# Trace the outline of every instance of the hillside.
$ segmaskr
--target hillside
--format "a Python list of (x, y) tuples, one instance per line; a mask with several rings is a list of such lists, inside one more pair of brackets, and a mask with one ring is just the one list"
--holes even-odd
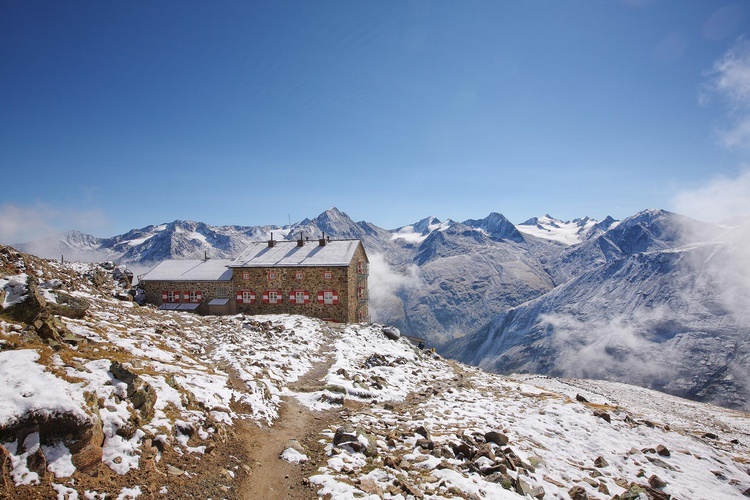
[(750, 267), (744, 250), (750, 242), (750, 225), (741, 219), (724, 225), (708, 224), (662, 210), (644, 210), (622, 221), (582, 219), (564, 222), (547, 215), (514, 225), (499, 213), (459, 222), (428, 217), (408, 226), (386, 230), (364, 221), (356, 222), (333, 207), (318, 216), (284, 227), (214, 227), (186, 220), (149, 227), (102, 241), (74, 233), (60, 241), (94, 257), (101, 255), (136, 266), (146, 266), (145, 258), (196, 258), (206, 255), (231, 256), (250, 239), (310, 237), (325, 234), (335, 238), (360, 238), (370, 255), (370, 310), (374, 321), (395, 325), (406, 334), (423, 337), (442, 354), (499, 373), (524, 372), (622, 381), (736, 409), (750, 410), (750, 324), (746, 305), (750, 297)]
[(111, 272), (95, 264), (64, 264), (32, 257), (0, 246), (0, 290), (3, 308), (0, 323), (0, 464), (2, 496), (13, 498), (148, 498), (152, 497), (255, 498), (261, 491), (265, 498), (520, 498), (524, 495), (540, 498), (739, 498), (750, 494), (750, 415), (689, 401), (622, 384), (528, 376), (509, 377), (490, 374), (418, 349), (377, 324), (333, 325), (298, 316), (204, 317), (135, 306)]
[(568, 250), (556, 265), (558, 273), (572, 275), (571, 279), (542, 296), (503, 313), (477, 332), (453, 342), (445, 348), (445, 354), (492, 371), (507, 373), (518, 372), (617, 380), (746, 411), (750, 410), (750, 381), (747, 370), (750, 359), (750, 319), (745, 306), (750, 290), (747, 262), (742, 249), (749, 233), (747, 225), (724, 228), (702, 224), (661, 210), (640, 213), (622, 222), (615, 228)]

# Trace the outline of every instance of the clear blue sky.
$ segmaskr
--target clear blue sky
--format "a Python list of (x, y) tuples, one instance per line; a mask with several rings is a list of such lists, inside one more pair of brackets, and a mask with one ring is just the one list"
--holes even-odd
[(675, 195), (686, 189), (697, 189), (719, 176), (740, 177), (747, 163), (750, 129), (742, 131), (750, 101), (750, 72), (743, 72), (750, 31), (750, 3), (742, 1), (406, 1), (49, 1), (0, 1), (0, 240), (18, 238), (32, 230), (79, 229), (101, 236), (182, 218), (218, 225), (283, 224), (314, 216), (331, 206), (389, 229), (429, 216), (462, 220), (498, 211), (516, 223), (545, 212), (563, 220), (582, 216), (623, 218), (645, 208), (669, 208)]

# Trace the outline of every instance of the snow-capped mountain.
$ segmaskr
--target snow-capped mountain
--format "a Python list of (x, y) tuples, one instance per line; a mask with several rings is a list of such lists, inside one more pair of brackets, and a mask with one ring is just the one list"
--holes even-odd
[[(362, 238), (370, 256), (370, 300), (373, 319), (395, 325), (407, 334), (420, 336), (449, 355), (500, 372), (525, 371), (573, 376), (586, 375), (627, 381), (733, 407), (747, 408), (750, 386), (742, 366), (747, 363), (748, 299), (750, 267), (745, 253), (747, 223), (741, 219), (724, 225), (707, 224), (661, 210), (645, 210), (618, 223), (609, 217), (600, 222), (585, 217), (566, 223), (545, 215), (515, 226), (499, 213), (459, 222), (431, 217), (390, 231), (366, 222), (356, 222), (334, 207), (317, 216), (288, 226), (211, 226), (185, 220), (138, 229), (109, 239), (93, 239), (77, 233), (65, 238), (65, 249), (140, 266), (167, 258), (233, 257), (251, 240), (278, 238)], [(589, 353), (591, 363), (575, 363)], [(60, 255), (59, 246), (49, 257)]]
[(624, 381), (679, 395), (735, 408), (750, 409), (750, 379), (747, 367), (750, 360), (750, 317), (741, 303), (750, 296), (747, 261), (742, 259), (740, 242), (747, 241), (747, 226), (728, 231), (664, 211), (651, 210), (639, 213), (598, 237), (585, 242), (562, 256), (560, 265), (573, 278), (541, 296), (499, 315), (478, 332), (452, 342), (444, 349), (447, 355), (496, 372), (523, 372)]
[(609, 216), (600, 222), (588, 217), (578, 218), (571, 221), (561, 221), (547, 214), (541, 217), (534, 217), (522, 223), (517, 226), (518, 231), (529, 235), (561, 242), (571, 246), (581, 242), (586, 239), (600, 234), (614, 227), (617, 223), (614, 219)]
[[(331, 325), (320, 320), (296, 315), (234, 316), (202, 316), (137, 307), (130, 301), (112, 301), (127, 286), (98, 265), (41, 260), (0, 245), (0, 291), (22, 292), (13, 304), (0, 300), (0, 491), (1, 498), (276, 498), (463, 498), (505, 500), (539, 498), (702, 499), (747, 497), (750, 493), (747, 459), (750, 453), (750, 415), (619, 383), (538, 376), (500, 376), (452, 361), (418, 347), (379, 324)], [(62, 303), (83, 308), (83, 316), (59, 309)], [(39, 319), (28, 324), (23, 320), (31, 311)]]

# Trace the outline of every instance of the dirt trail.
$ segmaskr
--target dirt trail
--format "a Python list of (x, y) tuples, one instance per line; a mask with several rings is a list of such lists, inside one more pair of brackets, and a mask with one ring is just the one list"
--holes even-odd
[[(242, 482), (239, 489), (239, 497), (245, 499), (299, 499), (318, 498), (314, 489), (307, 484), (307, 479), (326, 459), (323, 445), (318, 442), (322, 430), (338, 421), (339, 415), (337, 410), (319, 411), (312, 411), (300, 403), (293, 397), (285, 397), (280, 409), (279, 417), (272, 426), (258, 427), (256, 423), (247, 421), (239, 421), (238, 436), (243, 441), (250, 460), (250, 473)], [(288, 386), (292, 391), (309, 392), (322, 390), (324, 386), (322, 380), (333, 362), (333, 358), (329, 357), (317, 364), (297, 382)], [(291, 439), (297, 439), (304, 448), (309, 461), (299, 464), (293, 464), (281, 459), (280, 455)]]

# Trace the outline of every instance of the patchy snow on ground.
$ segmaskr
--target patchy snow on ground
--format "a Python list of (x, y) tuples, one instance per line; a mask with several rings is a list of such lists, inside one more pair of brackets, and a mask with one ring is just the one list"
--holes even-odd
[(0, 309), (5, 309), (11, 306), (22, 302), (26, 299), (28, 291), (26, 283), (27, 277), (26, 273), (22, 273), (17, 275), (2, 277), (0, 277), (0, 293), (4, 292), (5, 296), (0, 304)]
[[(646, 486), (677, 498), (739, 498), (750, 489), (750, 416), (676, 398), (640, 388), (608, 382), (552, 379), (527, 375), (511, 377), (492, 375), (442, 358), (433, 352), (417, 349), (404, 338), (393, 341), (384, 336), (382, 325), (331, 325), (315, 319), (291, 315), (206, 317), (132, 306), (86, 285), (66, 292), (92, 303), (84, 319), (61, 319), (86, 348), (74, 344), (53, 352), (47, 348), (0, 350), (0, 425), (6, 426), (35, 413), (60, 412), (91, 419), (84, 393), (95, 396), (104, 434), (103, 462), (116, 473), (134, 479), (116, 498), (137, 498), (143, 494), (137, 478), (149, 443), (160, 443), (197, 460), (207, 452), (207, 441), (241, 419), (273, 427), (285, 397), (293, 396), (313, 411), (331, 410), (356, 433), (355, 441), (334, 445), (335, 427), (319, 435), (328, 456), (309, 479), (319, 495), (340, 498), (517, 498), (521, 495), (567, 498), (572, 487), (585, 491), (590, 498), (644, 492)], [(42, 449), (48, 470), (60, 484), (51, 484), (59, 498), (101, 498), (96, 491), (77, 491), (70, 476), (76, 473), (70, 451), (62, 443), (40, 444), (38, 434), (31, 433), (21, 442), (2, 443), (9, 453), (11, 478), (16, 485), (34, 485), (43, 479), (29, 467), (30, 456)], [(152, 419), (142, 422), (128, 394), (130, 387), (111, 372), (114, 360), (122, 363), (155, 391)], [(303, 390), (293, 384), (326, 360), (331, 363), (315, 388)], [(18, 342), (23, 335), (20, 326), (0, 321), (2, 347)], [(50, 263), (63, 271), (88, 276), (95, 272), (95, 265)], [(297, 464), (310, 456), (288, 447), (280, 458)], [(48, 274), (39, 280), (58, 286)]]
[[(388, 341), (373, 328), (352, 326), (337, 343), (337, 359), (325, 379), (346, 389), (347, 397), (371, 402), (367, 409), (350, 415), (350, 423), (377, 438), (379, 456), (368, 459), (346, 447), (328, 447), (330, 460), (310, 481), (320, 487), (318, 494), (346, 498), (399, 498), (406, 489), (429, 498), (447, 498), (459, 493), (480, 498), (518, 498), (516, 492), (503, 488), (502, 476), (484, 472), (500, 471), (495, 455), (505, 457), (504, 474), (526, 492), (543, 489), (546, 498), (569, 498), (568, 490), (579, 485), (591, 498), (632, 492), (658, 478), (667, 484), (660, 489), (676, 498), (739, 498), (750, 486), (749, 464), (750, 419), (748, 415), (663, 395), (646, 389), (595, 381), (579, 381), (580, 388), (553, 379), (526, 377), (521, 381), (454, 364), (418, 350), (406, 343)], [(438, 453), (434, 450), (454, 450), (463, 443), (470, 443), (469, 449), (487, 453), (470, 462), (450, 451)], [(389, 381), (390, 390), (361, 387), (372, 383), (375, 369)], [(488, 444), (483, 437), (493, 431), (507, 436), (507, 445)], [(382, 402), (403, 401), (406, 392), (417, 392), (420, 397), (401, 407)], [(702, 422), (690, 422), (686, 417), (693, 407)], [(703, 434), (721, 429), (719, 439), (703, 438)], [(590, 404), (574, 400), (578, 392), (596, 403)], [(679, 417), (680, 429), (670, 417), (680, 406)], [(628, 403), (617, 407), (614, 395)], [(649, 421), (659, 415), (661, 424)], [(519, 461), (511, 468), (510, 459)]]

